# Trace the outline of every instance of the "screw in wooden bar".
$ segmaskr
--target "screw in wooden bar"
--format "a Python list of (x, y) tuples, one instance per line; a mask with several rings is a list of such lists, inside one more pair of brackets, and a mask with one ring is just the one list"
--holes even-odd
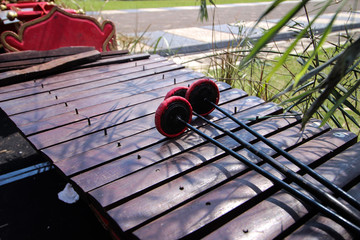
[(234, 114), (238, 113), (237, 112), (237, 107), (235, 105), (234, 110)]
[(79, 109), (75, 108), (75, 113), (78, 114), (79, 114), (78, 110)]
[(117, 142), (117, 147), (120, 147), (121, 145), (121, 143), (119, 142)]
[(145, 71), (145, 65), (143, 65), (143, 71)]
[(137, 159), (141, 159), (141, 155), (139, 155), (138, 154)]
[(174, 78), (174, 85), (176, 85), (176, 78)]
[(107, 128), (104, 128), (104, 135), (107, 136)]
[(41, 84), (41, 87), (44, 88), (44, 86), (45, 85)]
[(165, 77), (164, 73), (162, 76), (162, 79), (166, 78)]
[(51, 91), (48, 91), (49, 94), (51, 94)]
[(65, 107), (69, 107), (68, 106), (67, 102), (63, 103), (65, 104)]
[(55, 94), (55, 99), (58, 100), (58, 96), (56, 95)]
[(90, 118), (87, 118), (88, 124), (90, 127), (91, 123)]

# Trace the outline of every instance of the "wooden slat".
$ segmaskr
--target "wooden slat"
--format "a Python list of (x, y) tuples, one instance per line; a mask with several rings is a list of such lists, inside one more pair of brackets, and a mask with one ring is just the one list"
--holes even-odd
[(33, 50), (16, 52), (9, 53), (5, 53), (0, 55), (0, 62), (3, 63), (14, 61), (18, 61), (30, 59), (34, 59), (50, 57), (58, 57), (72, 55), (79, 53), (90, 51), (94, 50), (96, 48), (92, 47), (81, 46), (77, 47), (65, 47), (52, 50), (44, 51), (37, 51)]
[[(175, 206), (209, 188), (245, 170), (246, 166), (240, 163), (236, 160), (231, 163), (226, 161), (230, 166), (235, 164), (235, 169), (223, 172), (227, 169), (226, 164), (218, 164), (218, 161), (200, 169), (185, 175), (132, 200), (110, 210), (109, 213), (121, 227), (125, 231), (135, 227), (153, 217), (166, 211), (170, 208)], [(302, 137), (301, 134), (295, 134), (301, 126), (297, 125), (296, 130), (292, 129), (282, 131), (272, 138), (277, 139), (285, 139), (289, 140), (285, 143), (286, 149), (298, 141)], [(233, 148), (240, 147), (238, 143), (228, 137), (220, 140), (219, 141), (229, 148)], [(212, 155), (215, 157), (219, 154), (224, 154), (224, 152), (218, 148), (210, 145)], [(141, 211), (136, 207), (141, 201), (143, 206), (155, 204), (152, 208), (147, 211), (143, 209)], [(316, 129), (312, 129), (303, 136), (310, 134)], [(242, 155), (247, 154), (247, 150), (243, 150), (240, 154)], [(253, 157), (244, 155), (249, 159), (256, 161)], [(162, 196), (159, 198), (154, 198), (155, 194), (157, 196)], [(217, 167), (223, 165), (222, 169)], [(184, 190), (179, 189), (180, 185)], [(153, 198), (157, 203), (153, 203)], [(214, 170), (218, 168), (218, 172)], [(187, 179), (191, 179), (191, 181), (187, 181)]]
[[(54, 155), (54, 152), (50, 151), (53, 149), (44, 149), (43, 152), (50, 156), (53, 161), (56, 161), (56, 165), (65, 173), (69, 175), (75, 174), (77, 172), (82, 171), (88, 168), (91, 168), (99, 164), (103, 164), (115, 158), (119, 158), (120, 156), (130, 154), (131, 152), (139, 150), (145, 147), (153, 145), (166, 139), (154, 128), (154, 115), (150, 119), (150, 125), (153, 127), (147, 131), (143, 131), (140, 135), (138, 134), (105, 144), (101, 146), (79, 154), (73, 156), (67, 159), (61, 158), (61, 156), (64, 155), (65, 151), (60, 152), (62, 155), (58, 156)], [(189, 143), (191, 145), (197, 144), (197, 141), (193, 141), (195, 142)], [(118, 146), (118, 142), (120, 142), (121, 146)], [(87, 159), (85, 163), (82, 159)], [(182, 146), (186, 148), (186, 145)]]
[[(91, 97), (89, 97), (86, 99), (77, 99), (69, 101), (66, 101), (66, 99), (61, 98), (61, 94), (57, 91), (48, 92), (44, 93), (45, 98), (56, 101), (57, 102), (56, 106), (54, 103), (47, 104), (51, 106), (47, 106), (40, 102), (46, 99), (40, 100), (36, 100), (33, 108), (29, 103), (30, 110), (29, 108), (27, 111), (31, 110), (30, 111), (36, 110), (36, 113), (32, 115), (38, 115), (38, 111), (46, 111), (50, 112), (51, 110), (56, 112), (53, 107), (57, 108), (57, 105), (61, 105), (61, 107), (74, 105), (73, 111), (76, 107), (78, 108), (85, 107), (81, 105), (89, 105), (94, 104)], [(84, 91), (90, 89), (96, 90), (96, 84), (91, 85), (78, 87), (77, 88), (78, 91)], [(94, 95), (93, 98), (97, 98), (98, 100), (103, 102), (108, 101), (112, 97), (109, 93), (104, 96), (99, 97)], [(24, 109), (21, 109), (21, 106), (17, 107), (15, 105), (13, 110), (12, 110), (10, 115), (20, 114), (16, 112), (20, 107), (20, 111), (24, 111)], [(71, 91), (75, 89), (67, 89), (74, 95), (76, 95), (77, 91)], [(11, 110), (13, 103), (5, 108)], [(61, 108), (63, 112), (70, 109), (71, 108)], [(33, 104), (34, 102), (33, 97), (30, 97), (29, 100), (33, 100)], [(118, 95), (121, 96), (122, 92), (119, 92)], [(139, 78), (144, 76), (140, 74)], [(123, 78), (125, 82), (128, 79)], [(27, 112), (26, 114), (31, 114), (31, 112), (29, 113)], [(111, 93), (115, 95), (115, 92)], [(168, 70), (170, 67), (165, 69)], [(177, 69), (172, 69), (175, 70)]]
[[(88, 134), (93, 131), (98, 131), (120, 124), (125, 121), (128, 121), (154, 113), (162, 101), (167, 92), (171, 90), (173, 86), (162, 88), (161, 91), (153, 91), (144, 93), (140, 95), (133, 95), (133, 96), (99, 104), (89, 107), (78, 109), (78, 114), (83, 116), (85, 120), (36, 134), (28, 138), (35, 144), (38, 149), (42, 149), (80, 136)], [(94, 116), (96, 114), (104, 114), (96, 118), (99, 121), (96, 121), (90, 125), (86, 118)], [(246, 93), (242, 91), (237, 91), (239, 95), (231, 94), (234, 97), (243, 97)], [(153, 119), (151, 119), (151, 124), (153, 127)], [(227, 96), (227, 91), (223, 95)], [(147, 126), (144, 122), (143, 126)], [(113, 112), (116, 110), (121, 110), (119, 111)], [(231, 93), (236, 91), (230, 91)]]
[[(77, 140), (87, 142), (87, 145), (83, 147), (85, 150), (89, 150), (92, 148), (100, 146), (105, 143), (113, 142), (117, 139), (126, 138), (137, 133), (146, 131), (154, 128), (154, 115), (143, 116), (132, 121), (128, 121), (128, 115), (122, 115), (124, 119), (115, 116), (120, 114), (116, 114), (112, 117), (105, 118), (109, 123), (113, 121), (113, 125), (117, 125), (114, 123), (122, 123), (121, 125), (116, 127), (112, 129), (108, 129), (108, 134), (107, 138), (102, 132), (99, 136), (91, 135), (85, 136), (81, 138), (75, 139), (73, 140), (75, 145), (78, 145)], [(72, 152), (73, 149), (75, 153), (79, 153), (83, 150), (75, 149), (71, 147), (72, 143), (70, 141), (69, 143), (59, 144), (50, 148), (51, 149), (44, 150), (45, 152), (53, 157), (55, 161), (59, 159), (56, 157), (54, 158), (54, 154), (57, 155), (58, 153), (64, 152), (63, 149), (65, 148), (71, 150), (66, 152)], [(158, 98), (157, 103), (153, 105), (151, 113), (153, 114), (155, 109), (162, 100)], [(230, 94), (234, 97), (240, 97), (245, 96), (242, 92), (237, 92), (240, 94)], [(139, 107), (135, 109), (137, 109), (141, 112), (148, 111), (144, 108)], [(63, 153), (62, 156), (65, 157), (69, 156), (69, 154), (65, 154)], [(216, 115), (211, 115), (215, 118), (216, 118)], [(231, 103), (230, 106), (234, 104), (235, 103)], [(236, 100), (233, 97), (232, 100)], [(230, 91), (231, 93), (235, 91)]]
[[(135, 59), (131, 58), (131, 55), (123, 57), (121, 53), (120, 56), (119, 56), (114, 53), (115, 54), (109, 55), (103, 55), (102, 53), (102, 59), (98, 60), (98, 61), (78, 66), (78, 68), (92, 68), (98, 66), (107, 65), (111, 64), (120, 63), (124, 62), (124, 59), (130, 59), (130, 61), (133, 61)], [(139, 60), (148, 58), (147, 54), (143, 54), (143, 57), (137, 59)]]
[[(105, 116), (101, 116), (97, 118), (92, 118), (91, 125), (88, 125), (88, 121), (86, 120), (75, 123), (56, 129), (35, 135), (33, 136), (41, 142), (38, 143), (42, 145), (46, 144), (51, 145), (47, 138), (54, 143), (56, 141), (56, 146), (51, 147), (50, 151), (46, 150), (47, 154), (51, 155), (54, 161), (58, 159), (63, 159), (72, 155), (78, 154), (96, 147), (140, 133), (148, 130), (154, 128), (154, 114), (157, 107), (163, 100), (163, 97), (150, 102), (141, 104), (141, 106), (136, 105), (132, 107), (128, 107), (122, 110), (110, 113)], [(230, 94), (236, 92), (239, 94), (231, 94), (233, 101), (235, 97), (240, 98), (245, 96), (243, 91), (229, 91)], [(72, 141), (61, 143), (62, 136), (64, 141), (72, 139)], [(72, 145), (81, 146), (83, 147), (81, 149), (72, 147)], [(57, 135), (60, 139), (52, 138), (52, 135)], [(59, 153), (58, 157), (54, 156), (55, 151)], [(39, 135), (41, 135), (43, 140), (39, 139)], [(66, 154), (62, 149), (67, 149)], [(104, 132), (106, 128), (106, 136)]]
[[(147, 187), (157, 186), (156, 185), (162, 182), (169, 182), (175, 176), (187, 172), (189, 169), (198, 167), (209, 163), (215, 160), (216, 164), (218, 164), (217, 158), (226, 154), (224, 152), (216, 148), (213, 144), (208, 143), (188, 151), (182, 151), (180, 155), (166, 157), (165, 161), (158, 161), (163, 159), (151, 158), (151, 156), (157, 154), (147, 154), (146, 157), (155, 163), (157, 163), (146, 168), (125, 177), (115, 182), (111, 182), (107, 185), (89, 192), (104, 208), (108, 208), (109, 205), (115, 203), (116, 201), (121, 202), (125, 199), (130, 199), (133, 194), (143, 191)], [(296, 122), (296, 119), (286, 119), (278, 118), (264, 121), (254, 125), (253, 128), (265, 135), (272, 134), (274, 131), (291, 126), (292, 123)], [(237, 148), (242, 146), (227, 137), (225, 137), (218, 140), (230, 148)], [(244, 130), (235, 133), (250, 142), (254, 142), (256, 139)], [(219, 176), (214, 182), (213, 179), (208, 182), (206, 179), (202, 179), (199, 189), (206, 187), (207, 188), (219, 181)], [(272, 128), (265, 128), (261, 126), (264, 124), (271, 124)], [(229, 171), (228, 177), (237, 170)], [(233, 168), (237, 168), (238, 163), (236, 160)], [(185, 194), (193, 191), (186, 189)], [(169, 152), (174, 152), (175, 150), (170, 149)], [(193, 183), (196, 178), (191, 178)], [(200, 190), (195, 190), (192, 192), (197, 192)], [(198, 175), (201, 177), (204, 175), (200, 174)], [(175, 180), (175, 182), (179, 182), (179, 180)], [(170, 144), (168, 148), (172, 147)], [(155, 153), (159, 151), (154, 150)]]
[(130, 53), (129, 52), (129, 50), (125, 49), (121, 50), (117, 50), (107, 51), (101, 52), (101, 55), (103, 59), (106, 58), (111, 58), (115, 56), (120, 56), (126, 54)]
[[(208, 145), (203, 145), (204, 140), (193, 135), (194, 134), (188, 135), (178, 138), (175, 140), (168, 140), (133, 153), (120, 158), (110, 163), (81, 174), (72, 178), (79, 186), (87, 191), (94, 189), (130, 174), (137, 172), (129, 178), (132, 178), (140, 175), (144, 177), (155, 169), (156, 175), (161, 178), (162, 174), (170, 173), (168, 168), (171, 164), (169, 158), (175, 155), (180, 157), (182, 160), (182, 155), (190, 156), (197, 155), (196, 153), (192, 153), (192, 148), (194, 152), (201, 151)], [(251, 109), (239, 109), (243, 111), (239, 113), (235, 116), (241, 117), (262, 116), (278, 112), (279, 108), (268, 107), (260, 106), (253, 108), (250, 106), (246, 106)], [(138, 155), (147, 157), (141, 161), (141, 165), (132, 164)], [(213, 130), (210, 134), (214, 137), (218, 137), (221, 133)], [(135, 189), (130, 188), (126, 191), (137, 191), (141, 190), (141, 183)], [(156, 179), (155, 175), (153, 180), (148, 182), (144, 182), (144, 184), (156, 184)], [(239, 127), (235, 125), (227, 124), (228, 129), (235, 129)], [(278, 130), (279, 126), (273, 123), (271, 130), (276, 131)], [(193, 160), (189, 160), (188, 164), (192, 166), (191, 161)], [(226, 119), (223, 119), (219, 121), (224, 123)], [(142, 168), (145, 172), (137, 171)], [(291, 123), (286, 121), (286, 126)], [(190, 143), (188, 140), (189, 138), (193, 140)], [(201, 127), (202, 131), (207, 127)], [(160, 171), (164, 167), (166, 171)], [(257, 127), (262, 126), (262, 124), (258, 124)], [(135, 163), (140, 161), (135, 160)], [(175, 146), (182, 146), (180, 148)], [(148, 165), (150, 167), (145, 169)], [(91, 177), (96, 176), (95, 179)], [(163, 160), (167, 160), (164, 163)]]
[[(287, 237), (282, 237), (288, 240), (317, 239), (356, 239), (356, 236), (351, 235), (346, 229), (332, 220), (324, 216), (320, 215), (317, 215), (311, 219), (294, 232)], [(360, 194), (360, 184), (357, 184), (348, 191), (349, 194), (353, 196), (358, 201), (360, 201), (359, 192)], [(359, 151), (357, 151), (357, 155), (359, 155)]]
[(182, 66), (174, 65), (174, 63), (167, 61), (163, 61), (163, 59), (159, 59), (159, 61), (148, 61), (147, 63), (135, 67), (133, 62), (128, 64), (116, 64), (112, 66), (117, 68), (112, 71), (107, 70), (104, 74), (104, 69), (99, 69), (96, 71), (85, 71), (85, 77), (83, 72), (74, 73), (67, 76), (60, 75), (62, 81), (55, 81), (59, 78), (47, 78), (46, 81), (37, 81), (34, 87), (26, 88), (19, 90), (19, 89), (14, 92), (7, 92), (0, 94), (0, 100), (7, 101), (12, 100), (13, 103), (20, 104), (32, 99), (37, 100), (44, 94), (46, 95), (50, 92), (59, 96), (89, 89), (118, 83), (124, 81), (126, 81), (144, 76), (150, 76), (156, 72), (160, 73), (183, 68)]
[[(37, 131), (46, 129), (42, 126), (48, 126), (52, 128), (60, 125), (54, 123), (59, 118), (66, 120), (65, 122), (70, 123), (72, 118), (78, 119), (80, 116), (74, 116), (75, 107), (82, 116), (91, 117), (100, 115), (109, 110), (113, 111), (121, 109), (123, 105), (128, 107), (137, 104), (141, 98), (139, 100), (139, 94), (143, 93), (148, 95), (147, 97), (149, 101), (162, 95), (158, 96), (157, 92), (161, 92), (163, 87), (171, 88), (169, 87), (173, 86), (173, 78), (166, 78), (157, 84), (151, 84), (153, 80), (146, 77), (136, 79), (134, 85), (129, 82), (125, 82), (109, 86), (108, 91), (110, 92), (104, 92), (104, 89), (99, 89), (100, 94), (97, 94), (96, 89), (92, 89), (91, 93), (87, 90), (68, 96), (75, 100), (65, 101), (62, 99), (57, 99), (65, 103), (46, 107), (38, 110), (14, 115), (12, 117), (13, 121), (17, 123), (20, 126), (28, 125), (23, 131), (27, 134), (31, 134), (35, 132), (30, 129), (32, 125), (36, 125), (35, 127)], [(191, 83), (194, 80), (203, 76), (199, 74), (193, 74), (181, 71), (176, 76), (178, 79), (178, 84), (177, 86)], [(162, 75), (156, 75), (158, 80), (162, 79)], [(95, 95), (86, 96), (89, 94), (95, 94)], [(102, 97), (105, 93), (107, 97)], [(119, 100), (122, 104), (118, 105)], [(149, 83), (145, 82), (149, 79)], [(74, 97), (74, 95), (82, 98)], [(152, 92), (154, 92), (153, 97)]]
[[(59, 124), (67, 124), (84, 119), (93, 117), (119, 110), (125, 107), (134, 106), (142, 101), (141, 97), (132, 94), (132, 91), (124, 91), (123, 93), (115, 94), (111, 100), (106, 102), (106, 98), (100, 98), (98, 102), (96, 96), (92, 101), (87, 102), (86, 99), (81, 101), (77, 101), (75, 105), (70, 103), (66, 105), (59, 105), (36, 111), (12, 116), (13, 121), (17, 123), (20, 126), (28, 125), (23, 128), (26, 134), (30, 134), (48, 128), (53, 128), (56, 126), (62, 126)], [(148, 92), (144, 94), (144, 99), (146, 95), (148, 101), (161, 97), (161, 95), (156, 97), (156, 93)], [(128, 98), (123, 98), (127, 96), (132, 96)], [(157, 91), (162, 91), (161, 89)]]
[[(158, 97), (155, 96), (158, 93), (154, 93), (153, 99), (149, 99), (145, 105), (140, 107), (139, 108), (138, 102), (128, 101), (123, 102), (129, 104), (118, 104), (122, 99), (102, 104), (98, 104), (84, 108), (79, 108), (77, 115), (75, 110), (74, 110), (53, 116), (46, 117), (41, 115), (37, 117), (33, 115), (24, 114), (20, 116), (19, 115), (11, 117), (21, 127), (23, 132), (28, 135), (32, 135), (42, 131), (49, 130), (71, 124), (75, 124), (76, 122), (83, 121), (83, 126), (89, 125), (86, 118), (90, 118), (91, 122), (91, 126), (88, 126), (87, 129), (95, 129), (99, 130), (109, 126), (116, 125), (124, 121), (130, 121), (137, 117), (152, 113), (154, 109), (154, 107), (159, 105), (160, 98), (163, 98), (162, 94)], [(129, 97), (130, 99), (139, 99), (130, 90), (117, 95), (124, 97)], [(144, 107), (146, 104), (151, 106), (151, 103), (155, 104), (148, 109)], [(195, 81), (190, 79), (188, 82), (180, 83), (181, 84), (186, 84)], [(140, 90), (134, 90), (134, 93)], [(29, 116), (34, 118), (28, 119)], [(97, 113), (96, 109), (100, 110)], [(166, 91), (160, 91), (164, 93)]]
[[(357, 143), (327, 162), (326, 165), (320, 166), (317, 171), (321, 171), (324, 176), (331, 181), (340, 186), (344, 186), (344, 182), (348, 182), (352, 180), (352, 176), (357, 176), (359, 175), (360, 149), (360, 143)], [(316, 215), (302, 226), (285, 238), (290, 240), (301, 239), (347, 239), (351, 239), (355, 236), (351, 236), (347, 230), (332, 220), (324, 216)], [(358, 183), (347, 192), (358, 201), (360, 201), (360, 184)], [(353, 211), (359, 213), (354, 208)]]
[(0, 71), (6, 71), (14, 69), (17, 69), (29, 66), (29, 65), (33, 65), (46, 62), (60, 57), (72, 55), (76, 54), (91, 51), (96, 49), (93, 47), (89, 47), (81, 46), (79, 47), (65, 47), (53, 50), (45, 51), (25, 51), (9, 53), (5, 53), (0, 55)]
[[(258, 239), (280, 238), (298, 236), (322, 224), (331, 224), (337, 233), (347, 237), (346, 231), (326, 218), (315, 218), (302, 228), (301, 224), (315, 215), (314, 211), (309, 212), (300, 202), (274, 185), (271, 181), (249, 169), (237, 160), (190, 130), (175, 139), (164, 138), (155, 128), (154, 119), (155, 112), (167, 92), (177, 86), (186, 86), (205, 76), (186, 69), (160, 56), (146, 54), (126, 55), (120, 52), (101, 54), (101, 59), (70, 71), (0, 88), (0, 105), (34, 145), (42, 151), (74, 186), (80, 193), (85, 194), (106, 227), (116, 231), (124, 230), (126, 234), (145, 239), (176, 239), (184, 237), (189, 239), (212, 238), (217, 239), (247, 237)], [(262, 117), (281, 113), (282, 109), (274, 103), (267, 103), (256, 97), (250, 97), (242, 90), (232, 89), (227, 84), (218, 82), (221, 97), (219, 105), (228, 112), (250, 125), (276, 145), (288, 151), (298, 159), (322, 172), (341, 187), (349, 182), (357, 184), (359, 173), (358, 163), (353, 163), (350, 146), (356, 142), (356, 135), (343, 130), (331, 130), (327, 125), (318, 129), (319, 121), (314, 120), (301, 132), (301, 118), (288, 115), (262, 119)], [(295, 171), (303, 172), (276, 152), (247, 132), (216, 109), (208, 118), (246, 140)], [(192, 125), (261, 166), (283, 179), (284, 177), (222, 132), (194, 117)], [(299, 231), (289, 236), (299, 226)]]
[(21, 82), (31, 80), (38, 77), (56, 73), (56, 72), (65, 71), (70, 68), (74, 66), (98, 60), (101, 56), (99, 52), (95, 50), (86, 52), (64, 57), (59, 58), (46, 63), (31, 67), (19, 70), (15, 70), (2, 73), (0, 73), (0, 86), (4, 86), (17, 83), (17, 82)]
[[(230, 238), (241, 236), (245, 236), (249, 233), (257, 234), (258, 239), (263, 239), (262, 234), (264, 230), (272, 227), (259, 224), (260, 219), (271, 221), (272, 224), (276, 224), (276, 219), (277, 215), (273, 212), (273, 207), (268, 211), (269, 215), (265, 214), (261, 215), (261, 219), (257, 218), (258, 221), (251, 222), (250, 215), (241, 214), (247, 210), (249, 206), (243, 204), (253, 198), (259, 198), (256, 202), (266, 203), (260, 196), (266, 196), (265, 192), (273, 186), (272, 182), (255, 172), (251, 171), (200, 197), (163, 216), (136, 230), (134, 234), (142, 239), (177, 239), (188, 234), (201, 235), (213, 230), (212, 226), (218, 226), (225, 223), (235, 216), (239, 216), (239, 218), (244, 220), (243, 224), (233, 224), (230, 231), (220, 228), (213, 234), (220, 233), (212, 239), (217, 239), (222, 234)], [(334, 131), (332, 131), (320, 136), (307, 144), (298, 147), (290, 152), (295, 155), (301, 160), (306, 159), (311, 162), (317, 160), (321, 157), (328, 154), (333, 149), (341, 148), (356, 140), (356, 134), (349, 134), (344, 138), (334, 138)], [(119, 222), (121, 220), (126, 222), (126, 215), (116, 212), (112, 213), (112, 209), (109, 213)], [(206, 225), (208, 225), (204, 232), (195, 232)], [(127, 220), (130, 225), (134, 221), (138, 222), (137, 218)], [(274, 173), (272, 168), (265, 165), (264, 168)], [(288, 167), (293, 168), (294, 165), (285, 162)], [(281, 226), (285, 222), (279, 221), (277, 225)], [(311, 147), (316, 142), (318, 146), (314, 148)], [(251, 213), (254, 214), (259, 211), (264, 209), (263, 208)], [(144, 216), (146, 212), (137, 216), (137, 217)], [(334, 130), (337, 132), (344, 132), (344, 130)], [(275, 218), (275, 221), (267, 220), (270, 218)], [(283, 178), (280, 174), (276, 174), (278, 177)], [(314, 151), (308, 151), (310, 147)], [(128, 213), (134, 215), (134, 213), (125, 211)], [(273, 229), (279, 229), (274, 226)], [(178, 187), (173, 185), (172, 188)], [(134, 209), (134, 205), (130, 205)], [(297, 209), (291, 208), (295, 211)]]
[[(205, 238), (206, 239), (218, 239), (225, 231), (230, 238), (261, 239), (272, 239), (285, 230), (306, 214), (308, 213), (307, 208), (300, 202), (290, 195), (283, 191), (280, 191), (233, 220)], [(335, 184), (342, 187), (348, 183), (353, 178), (360, 174), (360, 168), (359, 153), (360, 145), (358, 144), (331, 159), (316, 169), (317, 172), (325, 177)], [(335, 237), (336, 229), (343, 229), (333, 222), (334, 228), (327, 226), (327, 230), (332, 229), (328, 234), (331, 234), (331, 238)], [(311, 231), (304, 235), (302, 239), (308, 239), (305, 237), (311, 235)], [(337, 140), (332, 136), (328, 139), (333, 142)], [(345, 236), (349, 234), (345, 230), (345, 234), (340, 236)], [(345, 131), (338, 131), (336, 133), (343, 132)]]
[[(25, 95), (16, 93), (20, 90), (24, 90), (34, 88), (48, 88), (45, 90), (54, 90), (55, 88), (50, 85), (57, 84), (64, 82), (79, 81), (79, 79), (88, 77), (101, 76), (103, 73), (105, 78), (118, 75), (120, 74), (115, 75), (113, 72), (123, 69), (133, 67), (135, 63), (131, 61), (136, 61), (139, 66), (152, 62), (161, 61), (165, 61), (166, 59), (161, 57), (151, 56), (147, 54), (139, 54), (135, 55), (132, 55), (132, 57), (124, 57), (128, 62), (103, 66), (94, 67), (90, 69), (80, 69), (64, 72), (38, 79), (34, 81), (26, 82), (8, 86), (0, 88), (0, 93), (1, 99), (8, 100), (16, 97), (11, 95), (11, 94), (17, 94), (18, 98)], [(4, 93), (11, 93), (8, 97), (4, 97)], [(140, 59), (145, 58), (144, 60), (137, 60)], [(33, 92), (38, 93), (34, 89)]]
[[(80, 46), (78, 47), (65, 47), (53, 50), (45, 51), (25, 51), (9, 53), (1, 54), (0, 57), (0, 72), (8, 71), (16, 69), (21, 69), (35, 65), (40, 64), (62, 57), (76, 54), (89, 51), (95, 50), (95, 47)], [(118, 51), (104, 52), (100, 53), (103, 60), (99, 61), (98, 60), (98, 64), (84, 64), (81, 68), (88, 67), (92, 67), (98, 65), (102, 65), (112, 63), (118, 60), (111, 60), (111, 58), (117, 58), (130, 52), (126, 50), (116, 50)]]

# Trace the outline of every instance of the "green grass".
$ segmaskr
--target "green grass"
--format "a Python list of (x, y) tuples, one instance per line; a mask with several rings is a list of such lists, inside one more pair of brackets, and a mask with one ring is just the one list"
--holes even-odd
[[(242, 89), (250, 95), (257, 96), (267, 101), (286, 87), (288, 83), (292, 81), (297, 72), (298, 72), (302, 69), (302, 65), (298, 61), (298, 56), (290, 56), (287, 60), (271, 79), (266, 84), (265, 80), (280, 57), (276, 56), (267, 58), (265, 53), (263, 57), (257, 57), (245, 68), (241, 70), (237, 69), (239, 59), (243, 57), (244, 53), (239, 53), (231, 54), (229, 50), (228, 53), (215, 57), (213, 61), (214, 64), (205, 74), (228, 83), (232, 85), (232, 87)], [(334, 115), (334, 119), (338, 120), (339, 126), (332, 119), (327, 123), (332, 127), (341, 127), (350, 130), (358, 135), (360, 134), (360, 128), (346, 117), (344, 115), (341, 111), (337, 110)], [(324, 62), (336, 54), (338, 54), (341, 49), (330, 47), (319, 52), (319, 61)], [(298, 93), (291, 92), (275, 100), (276, 104), (281, 102), (299, 94), (307, 89), (304, 89)], [(305, 101), (304, 103), (297, 105), (293, 110), (300, 112), (304, 112), (306, 107)], [(353, 111), (346, 107), (344, 107), (344, 111), (355, 119), (359, 118)], [(323, 105), (325, 109), (331, 109), (334, 104), (327, 100)], [(360, 112), (360, 105), (354, 100), (349, 99), (350, 103), (354, 105)], [(328, 68), (321, 72), (325, 75), (329, 74), (331, 69)], [(324, 116), (326, 113), (324, 109), (320, 109), (318, 113)], [(350, 72), (349, 81), (353, 81), (355, 81)], [(289, 103), (282, 106), (285, 108), (291, 105), (293, 103)], [(319, 115), (314, 115), (314, 117), (323, 118)], [(348, 81), (347, 86), (352, 84)], [(311, 54), (312, 50), (306, 53)]]
[[(200, 0), (145, 0), (139, 1), (135, 0), (121, 1), (110, 1), (88, 0), (62, 0), (57, 2), (58, 4), (70, 8), (81, 8), (87, 11), (113, 10), (135, 9), (146, 8), (159, 8), (168, 7), (191, 6), (200, 6)], [(253, 2), (257, 2), (272, 1), (270, 0), (215, 0), (216, 5), (217, 4), (245, 3)], [(209, 6), (211, 4), (208, 2)]]

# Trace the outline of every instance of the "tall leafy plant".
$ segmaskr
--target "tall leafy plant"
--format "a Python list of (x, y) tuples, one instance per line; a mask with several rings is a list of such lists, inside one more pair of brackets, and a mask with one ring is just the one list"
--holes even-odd
[[(208, 20), (207, 2), (207, 0), (200, 0), (200, 8), (199, 17), (201, 21), (206, 20)], [(215, 4), (214, 0), (208, 0), (211, 4), (215, 6)]]
[[(311, 117), (318, 117), (322, 119), (322, 125), (331, 120), (338, 127), (349, 127), (350, 123), (356, 126), (360, 130), (360, 111), (358, 95), (360, 82), (359, 76), (359, 71), (360, 39), (352, 39), (348, 33), (348, 38), (345, 44), (333, 44), (336, 48), (344, 50), (335, 53), (326, 60), (319, 60), (319, 54), (324, 52), (324, 47), (332, 30), (333, 25), (340, 12), (346, 11), (344, 8), (348, 2), (347, 0), (336, 3), (337, 8), (321, 35), (315, 35), (313, 29), (315, 21), (327, 10), (329, 6), (334, 4), (334, 0), (325, 0), (318, 8), (317, 12), (311, 19), (308, 15), (308, 22), (302, 29), (298, 29), (297, 35), (275, 63), (272, 61), (272, 68), (264, 77), (264, 72), (261, 73), (262, 87), (258, 89), (257, 95), (263, 95), (262, 93), (268, 86), (272, 80), (277, 77), (278, 70), (286, 64), (290, 57), (294, 57), (293, 53), (296, 47), (301, 40), (306, 37), (311, 39), (312, 51), (307, 50), (303, 53), (295, 54), (299, 59), (302, 68), (297, 72), (292, 72), (293, 76), (290, 82), (270, 100), (281, 99), (282, 96), (287, 96), (280, 102), (289, 110), (295, 109), (297, 110), (301, 109), (303, 114), (303, 126), (308, 122)], [(242, 72), (254, 63), (254, 60), (259, 58), (259, 54), (264, 53), (267, 45), (281, 29), (287, 26), (301, 10), (308, 12), (306, 8), (309, 0), (304, 0), (299, 2), (291, 9), (272, 27), (265, 32), (262, 37), (257, 40), (249, 51), (236, 66), (239, 73)], [(265, 12), (260, 16), (253, 29), (271, 12), (279, 6), (283, 0), (275, 0)], [(238, 47), (241, 48), (246, 41), (242, 41)]]

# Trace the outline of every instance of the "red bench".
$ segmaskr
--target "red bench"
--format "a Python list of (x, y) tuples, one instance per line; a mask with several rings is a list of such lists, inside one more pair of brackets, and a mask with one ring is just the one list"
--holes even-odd
[(1, 34), (1, 43), (7, 52), (11, 52), (29, 50), (39, 50), (39, 51), (56, 49), (61, 47), (76, 46), (93, 46), (100, 52), (105, 51), (116, 50), (116, 38), (115, 27), (113, 23), (109, 21), (105, 21), (101, 24), (95, 19), (89, 16), (71, 14), (57, 7), (53, 7), (51, 11), (47, 15), (37, 18), (22, 25), (17, 33), (10, 31), (6, 31)]

